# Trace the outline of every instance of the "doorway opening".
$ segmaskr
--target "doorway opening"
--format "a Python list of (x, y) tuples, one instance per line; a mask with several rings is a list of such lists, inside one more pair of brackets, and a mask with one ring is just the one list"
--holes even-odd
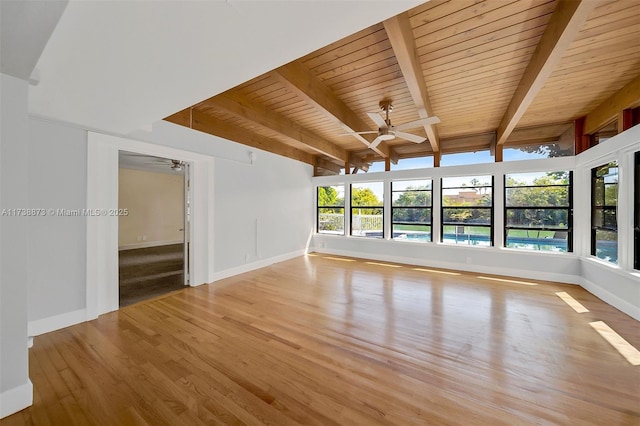
[(189, 282), (189, 218), (190, 214), (189, 197), (189, 163), (180, 160), (124, 151), (119, 151), (118, 218), (119, 304), (122, 307), (184, 288)]

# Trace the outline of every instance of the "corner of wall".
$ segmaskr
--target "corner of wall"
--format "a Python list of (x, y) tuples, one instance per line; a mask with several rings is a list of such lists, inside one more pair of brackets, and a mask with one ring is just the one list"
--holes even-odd
[(33, 386), (31, 381), (28, 378), (26, 383), (19, 386), (0, 393), (0, 419), (8, 416), (28, 407), (33, 404)]

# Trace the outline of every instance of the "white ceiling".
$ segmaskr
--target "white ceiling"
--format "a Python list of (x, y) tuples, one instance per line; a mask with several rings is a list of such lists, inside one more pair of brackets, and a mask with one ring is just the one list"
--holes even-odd
[(143, 128), (169, 115), (342, 38), (424, 2), (424, 0), (324, 0), (305, 1), (285, 0), (243, 1), (239, 0), (129, 1), (72, 1), (67, 6), (36, 66), (40, 81), (38, 85), (30, 87), (30, 112), (34, 115), (76, 124), (86, 128), (124, 135)]
[(67, 4), (67, 0), (32, 1), (16, 0), (0, 0), (0, 72), (25, 80), (29, 80), (34, 68), (59, 20)]

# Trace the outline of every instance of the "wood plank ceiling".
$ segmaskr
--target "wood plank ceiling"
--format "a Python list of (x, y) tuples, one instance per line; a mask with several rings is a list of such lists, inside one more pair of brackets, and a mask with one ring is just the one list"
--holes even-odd
[[(225, 92), (176, 113), (165, 120), (315, 165), (319, 174), (337, 173), (348, 163), (352, 169), (366, 171), (372, 161), (396, 162), (400, 158), (432, 156), (437, 167), (441, 153), (468, 152), (491, 149), (500, 162), (503, 147), (552, 142), (574, 137), (574, 122), (580, 119), (585, 133), (592, 133), (614, 120), (621, 109), (640, 106), (640, 1), (634, 0), (432, 0), (409, 11), (368, 28)], [(377, 126), (366, 113), (379, 111), (379, 101), (392, 101), (391, 122), (396, 125), (435, 115), (441, 123), (408, 130), (424, 139), (425, 143), (414, 143), (397, 137), (369, 148), (377, 134), (343, 135), (348, 132), (377, 131)]]

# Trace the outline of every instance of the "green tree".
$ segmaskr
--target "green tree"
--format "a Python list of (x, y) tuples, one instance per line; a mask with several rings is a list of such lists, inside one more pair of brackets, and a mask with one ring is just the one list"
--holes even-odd
[(338, 193), (336, 189), (332, 187), (318, 187), (318, 206), (340, 206), (344, 205), (344, 199), (339, 197), (338, 198)]
[(374, 192), (369, 188), (356, 188), (358, 187), (352, 189), (352, 197), (351, 202), (353, 207), (364, 206), (370, 207), (375, 206), (381, 206), (383, 203), (379, 200)]
[(420, 186), (414, 187), (410, 186), (397, 199), (393, 202), (394, 207), (404, 206), (421, 207), (426, 207), (431, 206), (431, 191), (424, 191), (428, 189), (426, 186)]

